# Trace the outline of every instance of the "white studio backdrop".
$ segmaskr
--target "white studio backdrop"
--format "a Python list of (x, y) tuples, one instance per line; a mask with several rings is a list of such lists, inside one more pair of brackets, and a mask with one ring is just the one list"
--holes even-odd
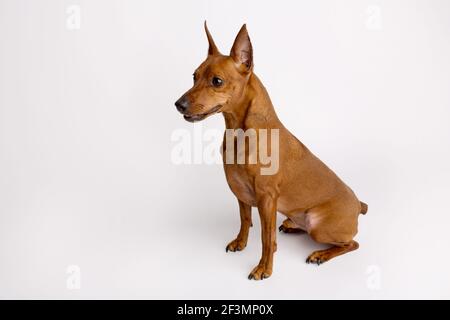
[[(242, 298), (246, 299), (377, 298), (450, 298), (449, 217), (447, 205), (450, 189), (450, 2), (444, 0), (254, 1), (220, 1), (0, 0), (0, 298)], [(229, 189), (220, 164), (175, 164), (171, 156), (174, 131), (184, 129), (188, 132), (225, 129), (221, 115), (195, 125), (185, 122), (172, 103), (191, 86), (193, 70), (206, 58), (207, 43), (203, 28), (205, 18), (221, 52), (228, 52), (241, 25), (246, 22), (254, 48), (255, 71), (267, 88), (282, 122), (369, 204), (369, 213), (361, 218), (357, 239), (361, 249), (317, 267), (303, 263), (310, 252), (321, 247), (304, 235), (279, 234), (273, 277), (260, 282), (248, 281), (246, 277), (260, 257), (260, 232), (256, 209), (248, 247), (241, 253), (225, 253), (225, 245), (234, 238), (240, 225), (237, 202)]]

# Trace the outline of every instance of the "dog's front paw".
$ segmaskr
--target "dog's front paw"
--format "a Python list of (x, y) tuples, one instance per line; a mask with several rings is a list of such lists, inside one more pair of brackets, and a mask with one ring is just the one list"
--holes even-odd
[(250, 280), (254, 279), (255, 280), (262, 280), (267, 278), (271, 276), (272, 272), (272, 269), (270, 268), (265, 267), (263, 264), (258, 264), (252, 271), (249, 275), (248, 278)]
[(226, 252), (230, 251), (234, 252), (243, 250), (246, 246), (247, 242), (238, 238), (229, 243), (226, 247)]

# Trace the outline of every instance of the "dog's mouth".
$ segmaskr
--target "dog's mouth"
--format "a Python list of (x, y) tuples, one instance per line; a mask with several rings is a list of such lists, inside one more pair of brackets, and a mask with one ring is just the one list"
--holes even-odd
[(222, 107), (222, 105), (218, 105), (216, 106), (207, 112), (205, 113), (190, 115), (184, 115), (184, 119), (189, 122), (195, 122), (200, 121), (213, 114), (219, 112)]

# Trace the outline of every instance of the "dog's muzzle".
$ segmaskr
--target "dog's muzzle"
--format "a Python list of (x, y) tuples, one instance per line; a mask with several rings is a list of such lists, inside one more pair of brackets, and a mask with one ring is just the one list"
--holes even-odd
[(184, 114), (184, 119), (189, 122), (195, 122), (200, 121), (213, 114), (219, 112), (222, 107), (222, 105), (218, 105), (205, 113), (197, 114), (188, 115), (190, 114)]

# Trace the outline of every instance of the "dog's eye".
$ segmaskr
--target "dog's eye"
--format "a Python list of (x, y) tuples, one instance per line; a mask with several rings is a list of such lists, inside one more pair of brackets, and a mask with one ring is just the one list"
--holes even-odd
[(212, 80), (212, 82), (213, 86), (218, 87), (222, 86), (223, 84), (223, 80), (217, 77), (213, 77)]

